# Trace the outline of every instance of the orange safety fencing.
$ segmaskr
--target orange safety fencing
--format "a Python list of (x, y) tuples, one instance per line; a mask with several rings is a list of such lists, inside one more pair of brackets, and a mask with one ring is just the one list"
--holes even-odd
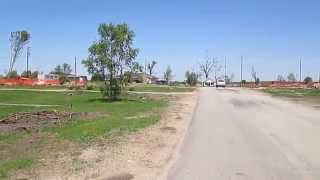
[[(43, 80), (33, 79), (21, 77), (16, 77), (18, 78), (11, 78), (5, 79), (7, 78), (0, 79), (0, 85), (15, 86), (58, 86), (60, 85), (60, 81), (58, 80)], [(75, 82), (76, 81), (71, 81), (70, 84), (78, 86), (85, 86), (86, 82), (85, 80), (78, 80)]]

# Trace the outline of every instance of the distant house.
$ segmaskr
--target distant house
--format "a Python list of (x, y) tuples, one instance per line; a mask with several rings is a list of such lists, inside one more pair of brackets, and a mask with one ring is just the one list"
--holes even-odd
[[(38, 84), (41, 85), (49, 84), (52, 85), (58, 85), (60, 80), (61, 75), (55, 74), (49, 74), (39, 73), (38, 76)], [(76, 85), (83, 86), (85, 85), (87, 81), (87, 77), (85, 76), (78, 76), (70, 74), (65, 76), (68, 79), (69, 83), (67, 84), (72, 85)]]
[(217, 83), (213, 80), (209, 78), (203, 81), (202, 82), (202, 86), (205, 87), (214, 87), (216, 84)]
[(155, 76), (151, 76), (145, 73), (134, 73), (131, 78), (132, 82), (139, 83), (154, 84), (157, 82), (159, 78), (158, 78)]
[(163, 79), (159, 79), (154, 83), (160, 85), (165, 85), (169, 83), (165, 80)]

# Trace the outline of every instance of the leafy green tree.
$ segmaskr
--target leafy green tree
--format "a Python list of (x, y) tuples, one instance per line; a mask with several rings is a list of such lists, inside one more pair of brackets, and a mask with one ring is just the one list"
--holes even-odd
[(157, 63), (156, 61), (152, 61), (151, 63), (148, 63), (147, 67), (149, 75), (152, 76), (153, 75), (155, 66)]
[(15, 32), (11, 32), (10, 37), (10, 41), (11, 45), (10, 50), (10, 62), (9, 69), (8, 73), (12, 72), (17, 59), (19, 58), (22, 52), (25, 45), (29, 43), (30, 38), (30, 34), (26, 31), (17, 31)]
[(51, 73), (53, 74), (62, 75), (70, 75), (72, 71), (71, 67), (72, 66), (66, 63), (61, 64), (63, 65), (57, 65)]
[(9, 78), (14, 78), (19, 77), (19, 73), (18, 75), (17, 71), (13, 70), (10, 72), (8, 72), (6, 77)]
[(23, 74), (22, 72), (21, 77), (29, 78), (33, 79), (37, 79), (38, 77), (39, 72), (38, 71), (34, 71), (33, 72), (31, 71), (30, 71), (26, 72), (28, 71), (23, 71)]
[(33, 79), (37, 79), (39, 74), (39, 71), (33, 71), (31, 74), (31, 78)]
[(304, 83), (307, 84), (313, 83), (313, 79), (312, 78), (308, 76), (308, 78), (307, 76), (304, 80)]
[(172, 70), (170, 66), (169, 65), (164, 73), (164, 78), (167, 83), (168, 84), (169, 84), (173, 77)]
[(98, 74), (94, 73), (93, 75), (92, 73), (91, 80), (92, 81), (104, 81), (104, 76), (103, 78), (101, 74)]
[(28, 71), (24, 71), (21, 73), (21, 77), (25, 77), (26, 78), (30, 77), (32, 72), (30, 70)]
[(125, 83), (127, 84), (132, 82), (132, 75), (143, 72), (143, 66), (141, 66), (138, 62), (134, 61), (128, 65), (129, 71), (126, 72), (124, 77), (125, 79)]
[(100, 24), (98, 29), (99, 39), (95, 42), (89, 47), (89, 54), (88, 58), (82, 61), (87, 69), (89, 74), (98, 74), (105, 79), (105, 86), (103, 90), (103, 96), (111, 100), (116, 100), (119, 96), (123, 88), (125, 80), (124, 75), (124, 71), (135, 59), (138, 53), (138, 49), (133, 48), (134, 31), (130, 30), (127, 24), (111, 24)]
[(186, 71), (185, 77), (186, 79), (186, 83), (190, 86), (196, 86), (198, 81), (199, 75), (195, 72), (191, 71), (187, 70), (189, 71)]
[(66, 63), (61, 64), (63, 65), (57, 65), (51, 73), (54, 74), (59, 75), (59, 78), (60, 84), (63, 84), (69, 81), (67, 77), (69, 75), (70, 75), (72, 71), (71, 67), (72, 66)]

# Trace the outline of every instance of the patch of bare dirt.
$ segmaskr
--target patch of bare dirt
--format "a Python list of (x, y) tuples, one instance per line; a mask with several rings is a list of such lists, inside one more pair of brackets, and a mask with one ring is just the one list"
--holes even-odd
[(98, 117), (102, 116), (106, 116), (106, 114), (98, 112), (69, 112), (47, 111), (42, 111), (40, 112), (23, 112), (13, 113), (2, 119), (0, 119), (0, 132), (9, 133), (14, 132), (27, 131), (36, 130), (45, 127), (47, 127), (55, 125), (59, 125), (73, 119), (82, 120), (92, 120), (97, 118)]
[[(166, 108), (160, 111), (161, 119), (157, 124), (143, 130), (121, 137), (117, 136), (112, 138), (98, 140), (92, 144), (83, 149), (78, 149), (64, 150), (64, 154), (44, 160), (46, 166), (41, 165), (34, 168), (29, 176), (33, 179), (78, 179), (119, 180), (153, 180), (161, 178), (164, 174), (176, 152), (177, 147), (181, 142), (189, 126), (197, 100), (197, 91), (193, 95), (164, 96), (171, 104)], [(21, 171), (18, 175), (25, 175), (30, 172)], [(154, 98), (164, 98), (158, 95)], [(74, 153), (67, 151), (76, 151)]]
[(131, 174), (127, 173), (123, 173), (123, 174), (116, 175), (108, 178), (105, 179), (107, 180), (130, 180), (134, 178), (135, 177)]

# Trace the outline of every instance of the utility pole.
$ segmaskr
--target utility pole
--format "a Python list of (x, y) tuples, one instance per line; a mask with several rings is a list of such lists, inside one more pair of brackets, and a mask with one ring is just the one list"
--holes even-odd
[(76, 87), (77, 85), (77, 59), (75, 55), (74, 64), (74, 70), (75, 74), (74, 81)]
[(299, 64), (299, 77), (301, 83), (302, 81), (302, 61), (300, 57)]
[(224, 66), (225, 72), (225, 83), (227, 79), (227, 57), (225, 55), (225, 68)]
[(74, 64), (74, 68), (75, 76), (77, 76), (77, 59), (75, 55)]
[(145, 59), (145, 74), (147, 74), (147, 59)]
[(242, 87), (243, 75), (243, 56), (241, 56), (241, 76), (240, 83)]
[(27, 78), (29, 78), (29, 61), (30, 51), (30, 47), (27, 47), (26, 61), (26, 68)]

